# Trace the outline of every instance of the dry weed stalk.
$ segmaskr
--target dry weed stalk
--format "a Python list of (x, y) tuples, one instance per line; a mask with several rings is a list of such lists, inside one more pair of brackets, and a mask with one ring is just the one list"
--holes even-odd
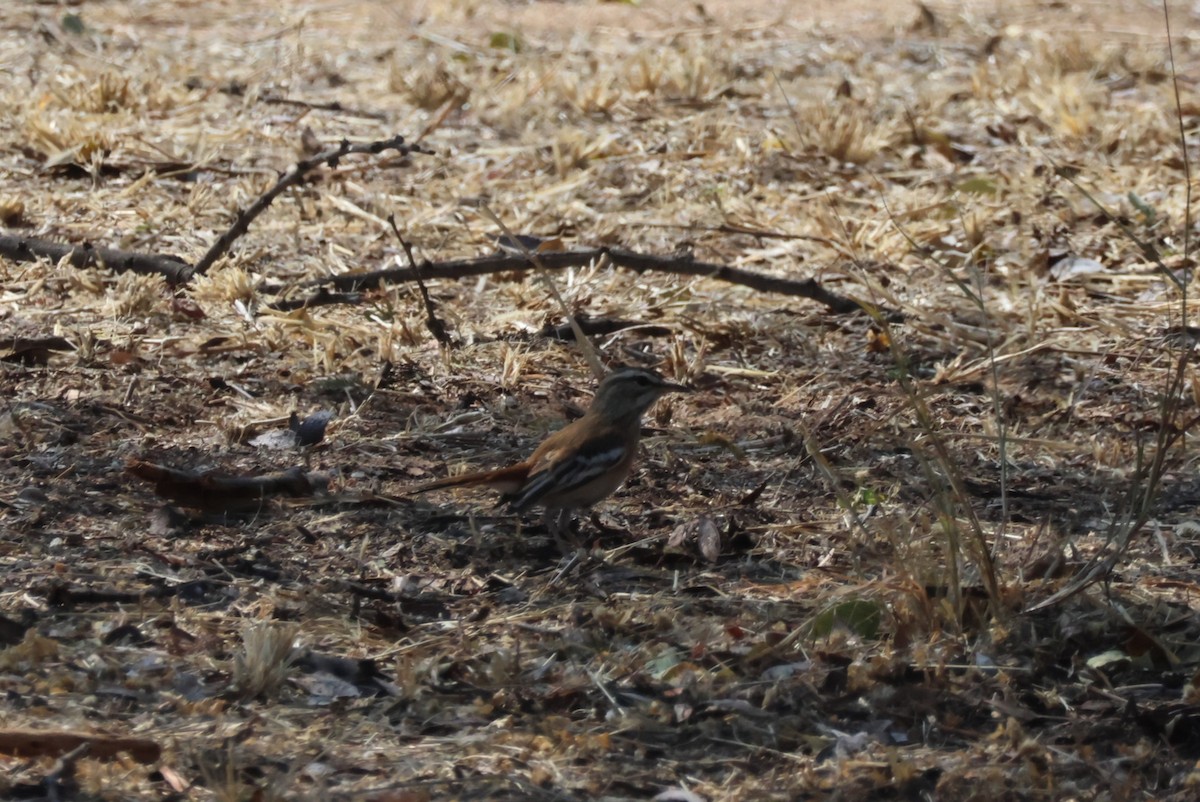
[(274, 768), (255, 781), (250, 779), (256, 775), (261, 767), (258, 756), (246, 753), (245, 747), (239, 745), (229, 738), (222, 747), (191, 751), (191, 757), (200, 775), (202, 785), (210, 791), (216, 802), (276, 802), (320, 798), (305, 794), (297, 795), (293, 787), (303, 767), (303, 763), (296, 763), (286, 770)]
[(485, 205), (480, 208), (484, 215), (499, 227), (508, 241), (514, 243), (535, 266), (539, 278), (547, 288), (570, 325), (575, 337), (576, 344), (589, 365), (594, 378), (601, 379), (607, 373), (594, 345), (584, 332), (544, 265), (539, 255), (535, 253), (518, 237), (514, 235), (504, 223), (491, 209)]

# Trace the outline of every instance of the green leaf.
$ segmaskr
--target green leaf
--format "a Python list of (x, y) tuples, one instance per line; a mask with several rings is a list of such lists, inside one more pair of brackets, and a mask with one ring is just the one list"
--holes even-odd
[(515, 53), (521, 52), (524, 48), (523, 42), (519, 34), (504, 32), (493, 32), (489, 38), (489, 46), (493, 48), (510, 50)]
[(882, 491), (864, 486), (859, 488), (856, 493), (854, 499), (855, 507), (875, 505), (883, 503), (886, 497)]
[(826, 637), (837, 627), (843, 627), (868, 640), (877, 639), (882, 618), (882, 608), (877, 602), (866, 600), (852, 600), (838, 604), (817, 615), (810, 627), (810, 632), (813, 637)]
[(1145, 202), (1141, 197), (1132, 191), (1128, 191), (1127, 197), (1131, 204), (1143, 217), (1145, 223), (1152, 224), (1156, 221), (1157, 215), (1156, 210)]
[(998, 188), (994, 180), (985, 176), (976, 176), (960, 183), (957, 188), (960, 192), (979, 195), (993, 195), (998, 192)]
[(645, 665), (646, 670), (656, 679), (661, 679), (674, 669), (681, 662), (682, 658), (674, 649), (667, 647), (660, 653), (648, 661)]
[(86, 31), (86, 26), (81, 15), (73, 13), (68, 13), (63, 15), (61, 22), (61, 26), (65, 32), (75, 35), (83, 35)]

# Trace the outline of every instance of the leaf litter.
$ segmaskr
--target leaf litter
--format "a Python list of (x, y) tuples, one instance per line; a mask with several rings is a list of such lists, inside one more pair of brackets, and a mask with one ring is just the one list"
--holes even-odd
[[(7, 767), (0, 791), (99, 798), (614, 799), (1189, 799), (1200, 741), (1195, 510), (1200, 493), (1186, 425), (1147, 524), (1107, 583), (1029, 613), (1100, 549), (1147, 451), (1179, 349), (1194, 347), (1175, 286), (1121, 228), (1154, 245), (1176, 277), (1191, 277), (1184, 237), (1186, 187), (1161, 21), (1145, 9), (842, 2), (835, 12), (762, 2), (677, 4), (427, 2), (418, 16), (391, 4), (313, 0), (297, 4), (131, 2), (82, 6), (14, 5), (1, 34), (5, 234), (197, 260), (290, 165), (336, 143), (419, 137), (430, 156), (350, 155), (281, 194), (213, 268), (184, 285), (60, 261), (0, 262), (0, 452), (0, 638)], [(552, 280), (610, 361), (656, 365), (701, 391), (662, 403), (649, 418), (640, 466), (623, 491), (581, 518), (587, 551), (565, 566), (545, 532), (474, 497), (411, 501), (402, 488), (447, 472), (517, 459), (586, 404), (592, 381), (549, 292), (526, 272), (424, 281), (454, 346), (437, 345), (415, 286), (384, 282), (316, 304), (271, 308), (315, 280), (408, 266), (387, 218), (421, 258), (435, 262), (492, 255), (501, 239), (484, 206), (530, 242), (675, 255), (820, 285), (889, 314), (886, 320), (703, 277), (595, 263), (554, 270)], [(902, 374), (910, 375), (993, 546), (1005, 607), (992, 611), (968, 569), (956, 610), (947, 567), (948, 496)], [(169, 516), (151, 488), (124, 475), (128, 463), (187, 483), (319, 475), (331, 497)], [(1190, 360), (1176, 400), (1186, 423), (1200, 398)], [(1176, 39), (1178, 75), (1196, 74), (1195, 43)], [(1194, 129), (1195, 102), (1183, 83), (1184, 130)], [(152, 747), (158, 770), (135, 765)]]

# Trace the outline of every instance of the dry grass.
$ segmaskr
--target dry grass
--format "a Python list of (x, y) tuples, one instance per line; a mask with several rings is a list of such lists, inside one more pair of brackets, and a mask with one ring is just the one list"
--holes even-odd
[[(83, 759), (77, 779), (95, 799), (647, 799), (665, 788), (685, 788), (705, 799), (1188, 799), (1197, 780), (1195, 507), (1200, 498), (1191, 436), (1174, 451), (1150, 521), (1110, 584), (1033, 615), (1020, 611), (1051, 594), (1125, 512), (1138, 458), (1148, 458), (1180, 340), (1181, 297), (1140, 248), (1063, 176), (1069, 175), (1182, 273), (1186, 192), (1160, 22), (1148, 7), (937, 5), (922, 23), (916, 8), (858, 0), (838, 4), (504, 3), (477, 0), (166, 3), (137, 0), (68, 7), (16, 3), (0, 17), (0, 211), (13, 232), (197, 258), (307, 145), (421, 134), (438, 155), (408, 159), (350, 157), (282, 197), (210, 274), (175, 294), (158, 279), (0, 261), (0, 336), (63, 336), (75, 346), (40, 367), (0, 361), (0, 603), (5, 723), (150, 734), (164, 745), (163, 773)], [(273, 313), (265, 305), (310, 278), (405, 264), (385, 220), (392, 213), (420, 256), (444, 260), (491, 250), (482, 202), (516, 232), (697, 257), (820, 282), (898, 315), (890, 325), (720, 283), (588, 267), (553, 277), (574, 313), (650, 323), (598, 339), (606, 360), (654, 364), (703, 390), (655, 409), (638, 474), (581, 526), (595, 558), (565, 575), (546, 533), (466, 495), (392, 505), (295, 506), (240, 519), (159, 526), (153, 494), (120, 473), (131, 454), (193, 470), (270, 471), (304, 460), (335, 475), (339, 493), (395, 493), (412, 482), (521, 455), (588, 398), (588, 365), (574, 348), (537, 334), (560, 313), (544, 286), (522, 275), (430, 287), (459, 348), (435, 345), (414, 287), (382, 287), (358, 305)], [(324, 444), (305, 456), (243, 444), (246, 428), (317, 408), (336, 412)], [(991, 614), (968, 548), (949, 545), (952, 533), (992, 542), (999, 585)], [(39, 780), (50, 765), (3, 758), (3, 789)], [(1189, 364), (1179, 420), (1195, 416), (1200, 386)], [(1196, 43), (1177, 41), (1180, 76), (1197, 74)], [(294, 639), (311, 653), (348, 661), (289, 663)], [(1195, 131), (1196, 93), (1183, 81), (1184, 128)], [(722, 551), (710, 561), (697, 543), (716, 528)], [(1007, 461), (1007, 513), (999, 506), (1001, 439)], [(1063, 258), (1102, 265), (1063, 279)]]

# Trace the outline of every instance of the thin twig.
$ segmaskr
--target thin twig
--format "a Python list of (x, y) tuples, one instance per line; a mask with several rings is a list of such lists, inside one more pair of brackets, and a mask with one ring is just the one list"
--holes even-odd
[(420, 146), (406, 144), (403, 136), (398, 135), (389, 139), (357, 144), (344, 140), (335, 148), (296, 163), (268, 190), (246, 209), (238, 213), (234, 222), (217, 240), (191, 270), (188, 276), (205, 274), (215, 263), (229, 251), (235, 241), (247, 232), (250, 223), (269, 207), (274, 200), (288, 188), (297, 183), (307, 174), (323, 164), (334, 168), (344, 156), (354, 153), (377, 154), (389, 149), (396, 150), (404, 156), (414, 153), (431, 153)]
[(426, 325), (433, 336), (440, 344), (453, 347), (454, 343), (453, 339), (447, 331), (442, 321), (437, 317), (435, 305), (421, 276), (420, 270), (415, 259), (411, 245), (400, 232), (396, 223), (394, 214), (389, 214), (387, 221), (409, 260), (410, 268), (413, 272), (426, 314)]
[(290, 106), (309, 110), (335, 112), (346, 116), (366, 119), (385, 120), (387, 115), (381, 112), (347, 107), (336, 101), (325, 103), (313, 102), (283, 97), (276, 95), (263, 95), (258, 98), (260, 103)]
[(736, 223), (724, 223), (714, 226), (695, 224), (662, 223), (653, 222), (640, 224), (646, 228), (678, 229), (695, 232), (751, 237), (757, 239), (768, 239), (794, 241), (806, 241), (819, 243), (834, 249), (848, 258), (852, 258), (852, 253), (839, 243), (829, 238), (815, 235), (790, 233), (756, 228)]
[[(1185, 256), (1190, 256), (1191, 210), (1192, 185), (1191, 178), (1190, 159), (1187, 144), (1187, 138), (1180, 94), (1178, 73), (1176, 69), (1170, 23), (1169, 7), (1166, 0), (1162, 1), (1174, 98), (1176, 106), (1180, 151), (1184, 170), (1185, 212), (1185, 224), (1183, 230), (1183, 252)], [(1186, 317), (1187, 306), (1185, 302), (1183, 309)]]

